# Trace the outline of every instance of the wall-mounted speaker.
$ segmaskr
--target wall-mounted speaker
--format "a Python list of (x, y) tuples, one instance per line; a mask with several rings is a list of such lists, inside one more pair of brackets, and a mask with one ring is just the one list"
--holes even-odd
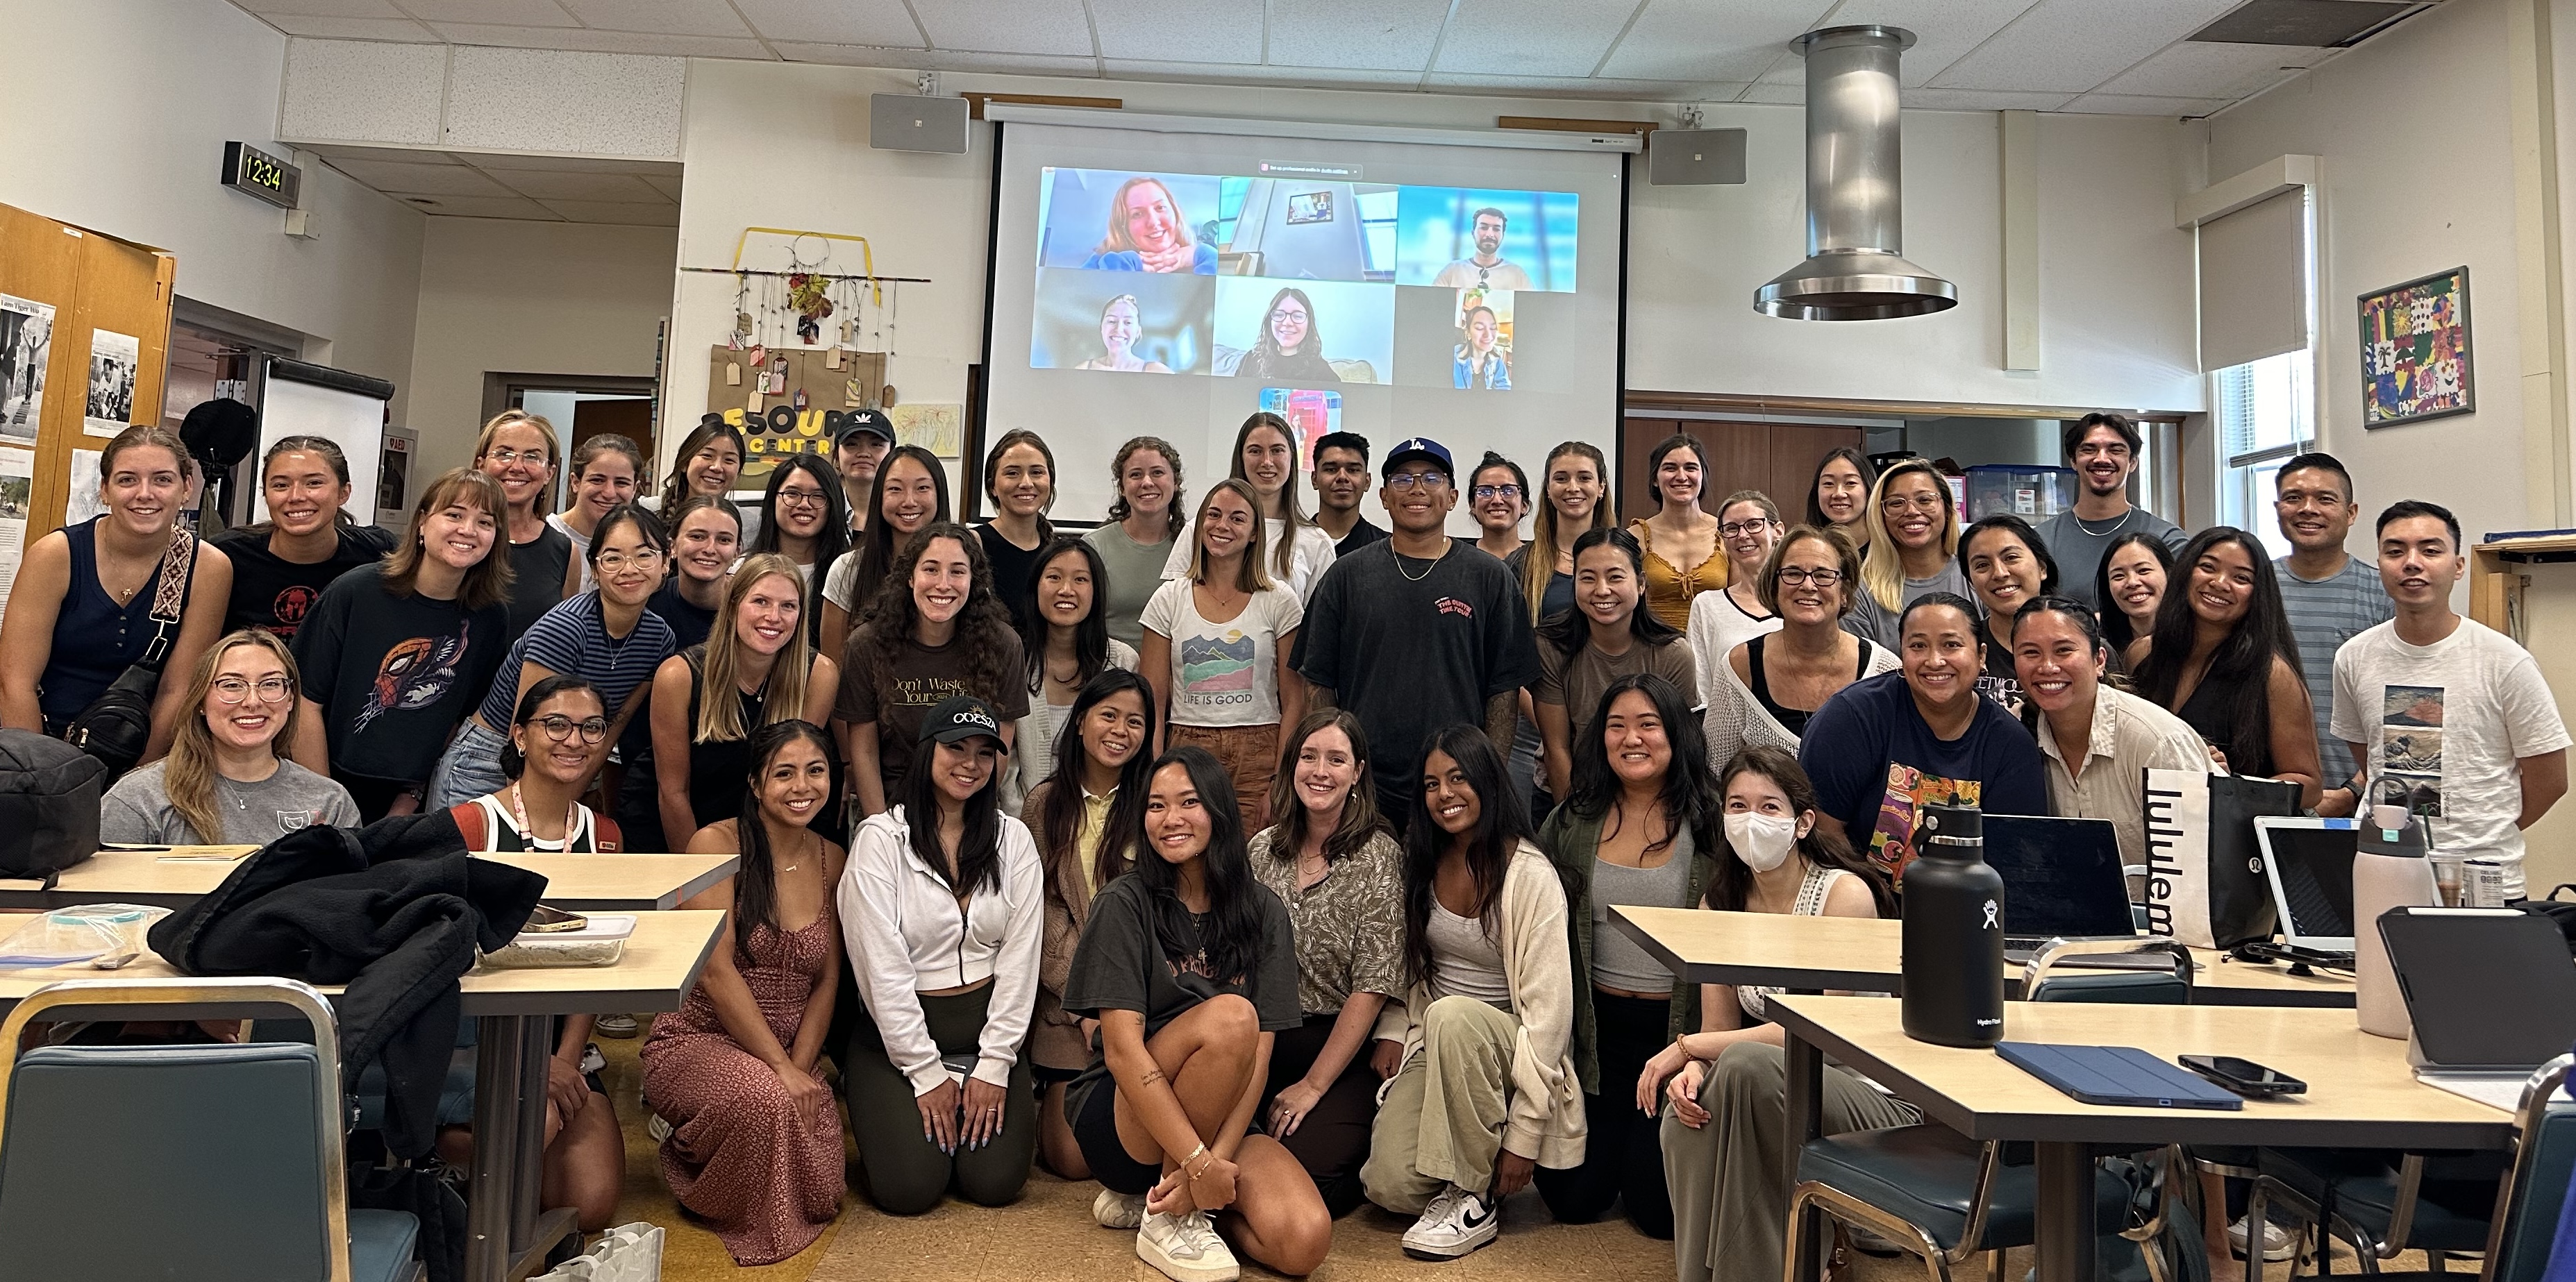
[(871, 95), (871, 148), (964, 155), (968, 149), (969, 104), (963, 97), (936, 97), (886, 94)]
[(1743, 184), (1746, 180), (1745, 155), (1746, 131), (1741, 128), (1716, 129), (1657, 129), (1647, 136), (1649, 182), (1653, 185), (1702, 185)]

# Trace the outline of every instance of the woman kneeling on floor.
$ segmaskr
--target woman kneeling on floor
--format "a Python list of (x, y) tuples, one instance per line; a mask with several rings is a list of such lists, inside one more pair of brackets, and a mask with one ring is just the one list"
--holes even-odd
[(1244, 1254), (1280, 1273), (1303, 1276), (1321, 1263), (1330, 1243), (1331, 1219), (1313, 1182), (1294, 1156), (1267, 1135), (1248, 1132), (1265, 1083), (1274, 1033), (1302, 1026), (1290, 919), (1277, 897), (1253, 878), (1230, 778), (1215, 756), (1189, 745), (1163, 754), (1150, 776), (1136, 869), (1099, 889), (1063, 994), (1065, 1011), (1100, 1020), (1100, 1057), (1069, 1091), (1065, 1110), (1084, 1157), (1104, 1188), (1093, 1209), (1106, 1228), (1138, 1227), (1137, 1254), (1177, 1282), (1231, 1282), (1238, 1268), (1220, 1229)]
[(710, 1222), (737, 1265), (762, 1265), (784, 1260), (810, 1245), (836, 1217), (844, 1184), (840, 1120), (830, 1091), (816, 1070), (836, 999), (841, 943), (830, 894), (842, 870), (843, 850), (807, 828), (831, 791), (833, 773), (824, 731), (809, 722), (788, 719), (754, 731), (740, 816), (703, 828), (689, 844), (690, 853), (739, 853), (740, 872), (684, 903), (682, 908), (726, 910), (729, 918), (681, 1011), (658, 1019), (641, 1053), (646, 1103), (674, 1128), (659, 1150), (663, 1176), (682, 1207)]

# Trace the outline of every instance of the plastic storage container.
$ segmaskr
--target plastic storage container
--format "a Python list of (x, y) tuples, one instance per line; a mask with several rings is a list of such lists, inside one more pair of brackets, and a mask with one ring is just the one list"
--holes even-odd
[(2038, 465), (1977, 465), (1966, 469), (1966, 517), (1970, 522), (1999, 514), (2015, 515), (2035, 525), (2072, 508), (2076, 497), (2077, 476), (2070, 468)]
[(483, 957), (484, 965), (502, 968), (527, 968), (605, 966), (617, 964), (636, 925), (635, 915), (592, 915), (580, 930), (546, 933), (522, 932), (509, 944)]

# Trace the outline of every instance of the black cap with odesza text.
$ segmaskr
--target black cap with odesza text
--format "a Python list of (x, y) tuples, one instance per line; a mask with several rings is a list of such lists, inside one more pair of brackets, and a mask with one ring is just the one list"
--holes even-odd
[(1001, 722), (990, 706), (980, 699), (967, 695), (956, 695), (943, 700), (932, 708), (921, 725), (920, 740), (954, 744), (978, 736), (990, 737), (1006, 754), (1008, 749), (1001, 732)]

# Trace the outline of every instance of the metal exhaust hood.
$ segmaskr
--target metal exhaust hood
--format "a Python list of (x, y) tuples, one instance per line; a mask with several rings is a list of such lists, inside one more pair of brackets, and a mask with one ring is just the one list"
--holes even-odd
[(1810, 30), (1790, 46), (1806, 60), (1806, 172), (1808, 257), (1756, 290), (1755, 309), (1766, 315), (1794, 319), (1836, 321), (1887, 319), (1931, 314), (1957, 306), (1956, 286), (1901, 257), (1901, 133), (1898, 72), (1900, 54), (1916, 41), (1912, 32), (1888, 26), (1860, 25)]

